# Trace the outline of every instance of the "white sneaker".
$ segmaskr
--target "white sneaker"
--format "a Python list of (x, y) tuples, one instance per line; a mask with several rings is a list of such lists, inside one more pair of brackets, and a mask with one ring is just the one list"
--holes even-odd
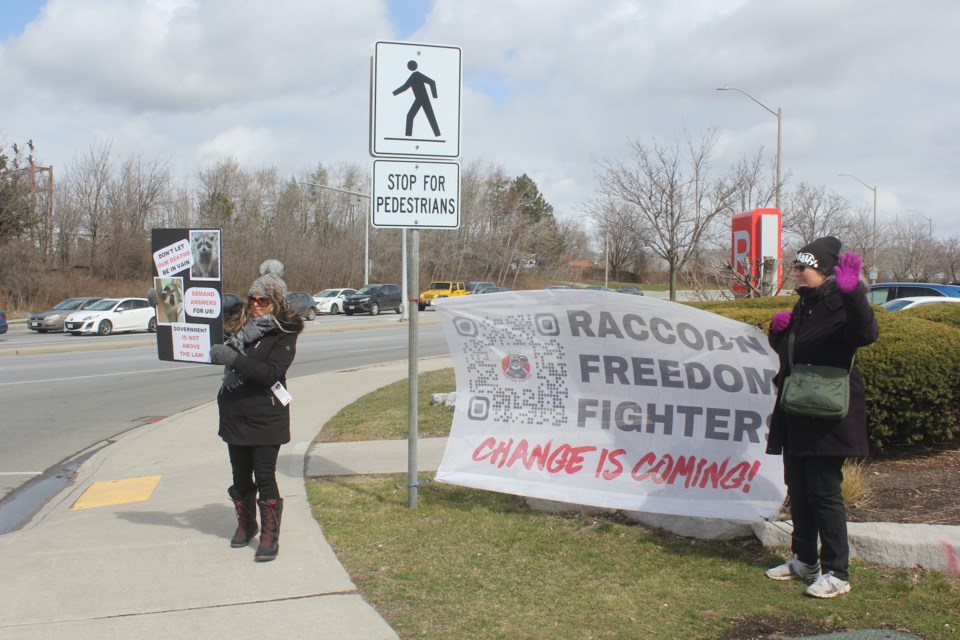
[(835, 577), (832, 572), (828, 572), (819, 576), (804, 592), (805, 595), (818, 598), (832, 598), (850, 592), (851, 588), (849, 582)]
[(766, 570), (765, 575), (773, 580), (784, 581), (794, 579), (802, 580), (808, 584), (812, 583), (820, 577), (820, 566), (819, 561), (812, 566), (800, 561), (795, 554), (792, 559), (776, 567)]

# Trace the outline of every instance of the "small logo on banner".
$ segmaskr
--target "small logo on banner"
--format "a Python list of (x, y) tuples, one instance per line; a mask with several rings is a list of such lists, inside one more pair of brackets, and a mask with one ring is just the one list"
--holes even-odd
[(529, 360), (525, 355), (512, 353), (506, 355), (501, 362), (502, 369), (505, 375), (512, 380), (519, 381), (527, 380), (531, 373), (531, 366)]

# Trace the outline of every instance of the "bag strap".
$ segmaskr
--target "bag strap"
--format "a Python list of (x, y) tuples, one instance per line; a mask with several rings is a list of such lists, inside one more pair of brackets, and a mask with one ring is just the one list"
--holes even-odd
[[(792, 372), (794, 365), (794, 354), (795, 334), (798, 328), (795, 322), (794, 327), (791, 327), (790, 333), (788, 339), (788, 362), (789, 368)], [(848, 376), (852, 369), (856, 355), (856, 350), (852, 356), (848, 371)]]

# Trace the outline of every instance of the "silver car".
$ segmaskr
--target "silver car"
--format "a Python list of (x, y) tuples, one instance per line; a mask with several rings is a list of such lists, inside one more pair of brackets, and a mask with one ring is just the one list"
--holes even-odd
[(86, 309), (96, 302), (102, 299), (102, 297), (83, 297), (69, 298), (61, 301), (51, 309), (35, 313), (28, 316), (28, 328), (41, 333), (48, 332), (62, 332), (65, 318), (73, 312)]

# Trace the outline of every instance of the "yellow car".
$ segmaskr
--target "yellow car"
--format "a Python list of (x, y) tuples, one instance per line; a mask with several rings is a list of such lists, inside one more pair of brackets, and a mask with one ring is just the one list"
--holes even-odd
[(464, 296), (469, 293), (464, 282), (460, 281), (436, 281), (431, 283), (427, 290), (420, 293), (418, 300), (418, 308), (421, 312), (435, 300), (440, 298)]

